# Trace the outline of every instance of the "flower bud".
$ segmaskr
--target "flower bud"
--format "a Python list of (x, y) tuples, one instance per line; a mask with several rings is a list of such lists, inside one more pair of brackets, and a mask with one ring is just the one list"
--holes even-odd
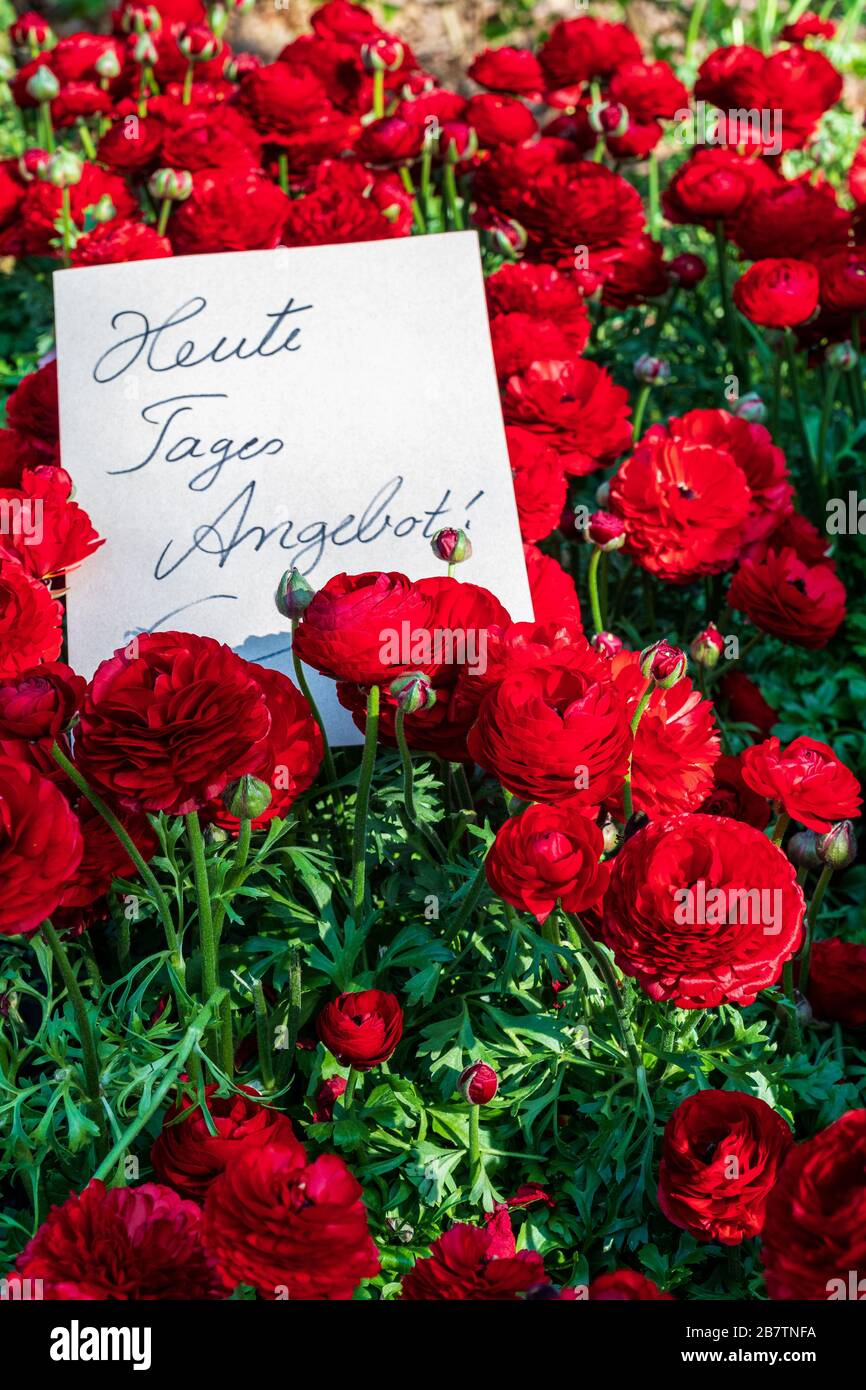
[(473, 158), (478, 151), (479, 143), (477, 133), (474, 128), (463, 122), (451, 121), (443, 123), (440, 129), (438, 144), (440, 153), (447, 163), (454, 164)]
[(78, 184), (82, 178), (83, 168), (83, 163), (79, 156), (67, 148), (59, 148), (49, 159), (44, 176), (46, 181), (59, 188), (65, 188)]
[(683, 253), (671, 259), (667, 267), (668, 273), (673, 283), (685, 289), (691, 289), (705, 278), (707, 271), (706, 263), (701, 256), (690, 253)]
[(24, 182), (30, 182), (37, 178), (45, 180), (50, 157), (48, 152), (35, 147), (27, 149), (19, 158), (17, 167), (19, 175)]
[(386, 36), (382, 36), (369, 43), (363, 44), (361, 48), (361, 57), (365, 70), (369, 73), (380, 71), (392, 72), (398, 70), (403, 63), (405, 51), (403, 44), (398, 40)]
[(16, 73), (16, 67), (11, 58), (4, 54), (0, 54), (0, 82), (10, 82), (14, 77)]
[(619, 137), (625, 134), (629, 127), (629, 114), (627, 108), (620, 103), (612, 102), (596, 102), (590, 105), (588, 112), (588, 118), (591, 129), (601, 136)]
[(432, 707), (436, 701), (436, 693), (432, 686), (428, 677), (421, 673), (415, 672), (404, 674), (396, 678), (389, 687), (391, 695), (395, 698), (399, 709), (409, 715)]
[(640, 654), (640, 670), (646, 679), (652, 679), (660, 688), (667, 689), (675, 685), (685, 674), (687, 667), (687, 657), (683, 651), (662, 640), (644, 649)]
[(213, 823), (209, 823), (203, 827), (203, 838), (206, 844), (211, 845), (220, 846), (226, 844), (230, 838), (229, 832), (223, 828)]
[(826, 350), (825, 357), (827, 362), (830, 367), (846, 372), (851, 370), (859, 363), (859, 357), (851, 341), (845, 341), (831, 344)]
[(472, 544), (465, 532), (461, 529), (448, 527), (440, 530), (432, 537), (431, 548), (436, 557), (450, 564), (460, 563), (469, 559), (472, 554)]
[(128, 43), (128, 51), (133, 61), (141, 66), (154, 67), (158, 60), (158, 52), (151, 36), (147, 33), (132, 35)]
[(498, 248), (504, 255), (519, 256), (524, 252), (528, 243), (528, 234), (525, 228), (516, 219), (497, 217), (493, 226), (489, 229)]
[(623, 547), (626, 539), (624, 522), (618, 517), (606, 511), (600, 510), (590, 516), (582, 531), (584, 539), (604, 552), (617, 550)]
[(725, 640), (714, 623), (709, 623), (706, 628), (699, 632), (690, 645), (690, 652), (693, 659), (699, 666), (708, 669), (715, 668), (724, 650), (724, 644)]
[(185, 26), (178, 35), (176, 40), (179, 51), (191, 62), (207, 62), (214, 58), (220, 49), (220, 41), (205, 24), (192, 23)]
[(458, 1079), (457, 1088), (469, 1104), (478, 1105), (486, 1104), (496, 1095), (498, 1087), (498, 1076), (494, 1069), (484, 1062), (476, 1061), (465, 1068)]
[(117, 209), (109, 194), (103, 194), (95, 204), (91, 205), (88, 211), (93, 221), (102, 224), (109, 222), (117, 216)]
[(756, 392), (749, 392), (731, 405), (731, 413), (737, 417), (749, 423), (762, 423), (766, 420), (768, 413), (767, 408), (761, 397)]
[(190, 171), (164, 167), (155, 171), (148, 180), (147, 188), (152, 197), (161, 200), (167, 199), (179, 202), (184, 201), (189, 198), (193, 190), (193, 177)]
[(609, 815), (601, 827), (605, 854), (611, 854), (619, 848), (622, 842), (623, 836), (622, 827), (617, 824)]
[(109, 47), (96, 59), (94, 67), (97, 74), (101, 79), (112, 80), (119, 76), (121, 69), (121, 64), (116, 51), (114, 47)]
[(817, 849), (818, 834), (813, 830), (804, 829), (792, 835), (787, 842), (786, 851), (789, 859), (797, 867), (816, 868), (820, 866), (821, 862)]
[(48, 21), (34, 11), (28, 11), (15, 21), (10, 30), (10, 36), (14, 44), (20, 48), (35, 49), (40, 49), (53, 47), (56, 39)]
[(644, 385), (664, 384), (670, 377), (670, 364), (664, 359), (645, 353), (639, 356), (635, 362), (633, 370), (635, 378)]
[(126, 5), (122, 12), (120, 26), (123, 32), (128, 34), (133, 33), (139, 34), (159, 32), (162, 26), (162, 19), (158, 10), (154, 5), (140, 4)]
[(281, 615), (291, 620), (300, 618), (314, 598), (315, 591), (298, 569), (293, 567), (290, 571), (286, 571), (279, 582), (275, 595), (276, 608)]
[(264, 782), (248, 773), (227, 786), (222, 797), (222, 803), (228, 813), (239, 820), (255, 819), (263, 814), (271, 804), (272, 794), (270, 787)]
[(32, 100), (40, 104), (49, 103), (58, 96), (60, 89), (60, 84), (58, 79), (51, 69), (46, 66), (41, 66), (34, 72), (25, 85), (25, 92)]
[(857, 845), (851, 820), (842, 820), (832, 826), (830, 830), (817, 838), (816, 850), (820, 861), (835, 870), (847, 868), (857, 858)]
[(602, 631), (594, 635), (590, 640), (590, 645), (602, 655), (610, 659), (616, 656), (623, 649), (623, 641), (616, 635), (607, 631)]

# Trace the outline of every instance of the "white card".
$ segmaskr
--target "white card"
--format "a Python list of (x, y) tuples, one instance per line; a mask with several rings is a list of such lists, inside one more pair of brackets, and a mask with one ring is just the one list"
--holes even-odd
[[(336, 573), (396, 569), (415, 579), (446, 572), (430, 551), (430, 536), (443, 525), (465, 526), (475, 546), (472, 558), (459, 567), (459, 577), (490, 588), (517, 621), (532, 616), (489, 334), (477, 237), (467, 232), (335, 246), (196, 256), (59, 271), (54, 275), (62, 461), (105, 544), (69, 577), (68, 626), (70, 663), (88, 678), (102, 660), (141, 631), (177, 629), (218, 638), (249, 658), (292, 674), (288, 626), (274, 608), (273, 594), (282, 572), (296, 564), (316, 589)], [(311, 674), (311, 685), (334, 743), (356, 742), (360, 735), (337, 702), (333, 682)]]

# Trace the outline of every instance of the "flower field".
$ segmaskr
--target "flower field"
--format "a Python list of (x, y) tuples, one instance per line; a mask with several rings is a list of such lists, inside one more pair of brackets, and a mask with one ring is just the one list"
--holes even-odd
[[(329, 0), (271, 62), (241, 46), (249, 0), (157, 0), (18, 13), (0, 0), (0, 656), (0, 1286), (2, 1300), (835, 1302), (866, 1299), (866, 877), (857, 846), (864, 764), (866, 525), (866, 150), (862, 0), (823, 5), (696, 1), (665, 36), (639, 36), (626, 7), (577, 5), (560, 19), (507, 5), (484, 46), (450, 86), (422, 66), (400, 31), (399, 9)], [(61, 447), (52, 274), (136, 262), (143, 282), (169, 257), (347, 245), (469, 232), (477, 235), (508, 460), (535, 621), (520, 621), (472, 572), (481, 555), (519, 562), (481, 522), (412, 531), (410, 571), (260, 565), (276, 631), (291, 639), (291, 677), (207, 634), (159, 626), (76, 672), (66, 638), (77, 578), (112, 550), (111, 527), (95, 526)], [(363, 742), (345, 746), (309, 685), (323, 676)], [(357, 429), (392, 443), (386, 384)], [(435, 401), (429, 433), (455, 402)]]

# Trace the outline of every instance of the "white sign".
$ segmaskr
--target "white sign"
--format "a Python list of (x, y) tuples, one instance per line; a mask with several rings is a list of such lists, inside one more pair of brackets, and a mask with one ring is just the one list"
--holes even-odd
[[(316, 588), (342, 571), (398, 570), (415, 579), (446, 571), (430, 552), (430, 537), (443, 525), (465, 527), (475, 551), (458, 576), (491, 589), (517, 621), (532, 615), (491, 349), (477, 237), (469, 232), (322, 247), (194, 256), (60, 271), (54, 275), (62, 461), (105, 544), (69, 578), (68, 623), (70, 662), (87, 677), (104, 658), (142, 631), (178, 629), (218, 638), (249, 658), (291, 673), (289, 633), (274, 607), (273, 593), (281, 574), (295, 564)], [(311, 680), (334, 742), (354, 742), (359, 735), (336, 699), (332, 681)]]

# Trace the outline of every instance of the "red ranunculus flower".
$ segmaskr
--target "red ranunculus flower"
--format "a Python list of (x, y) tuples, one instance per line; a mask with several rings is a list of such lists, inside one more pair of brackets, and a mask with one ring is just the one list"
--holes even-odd
[[(404, 732), (409, 746), (454, 761), (467, 761), (466, 735), (475, 716), (478, 700), (465, 700), (465, 681), (481, 668), (488, 667), (492, 631), (497, 631), (510, 623), (509, 615), (495, 596), (483, 587), (443, 576), (419, 581), (414, 588), (430, 600), (431, 610), (425, 625), (411, 627), (412, 668), (425, 667), (437, 698), (434, 705), (404, 716)], [(367, 690), (363, 686), (342, 682), (337, 687), (339, 702), (351, 711), (356, 724), (363, 732), (366, 728)], [(397, 702), (386, 686), (381, 693), (378, 739), (389, 745), (396, 745), (395, 728)]]
[(12, 935), (34, 931), (60, 902), (65, 886), (76, 872), (83, 853), (83, 841), (80, 826), (66, 799), (54, 784), (29, 763), (3, 755), (0, 759), (0, 934)]
[(484, 93), (472, 97), (467, 105), (465, 120), (476, 132), (482, 146), (495, 147), (502, 144), (515, 145), (532, 137), (538, 129), (537, 122), (528, 107), (518, 98), (492, 93)]
[(273, 1144), (246, 1147), (209, 1186), (204, 1211), (204, 1232), (207, 1245), (218, 1259), (228, 1282), (251, 1284), (265, 1300), (287, 1295), (291, 1301), (351, 1299), (362, 1280), (377, 1275), (380, 1266), (376, 1247), (370, 1235), (360, 1186), (341, 1158), (327, 1154), (308, 1164), (301, 1146)]
[(511, 311), (493, 314), (490, 321), (491, 339), (498, 376), (502, 382), (512, 375), (525, 371), (535, 362), (541, 360), (570, 358), (573, 351), (570, 341), (553, 319), (526, 312)]
[(341, 1065), (353, 1067), (357, 1070), (368, 1070), (388, 1060), (399, 1043), (403, 1029), (403, 1012), (395, 995), (379, 990), (372, 990), (343, 993), (323, 1007), (317, 1018), (316, 1026), (319, 1039)]
[(825, 1130), (790, 1151), (768, 1200), (762, 1247), (765, 1280), (771, 1300), (862, 1300), (866, 1289), (866, 1108), (848, 1112)]
[(25, 376), (9, 397), (6, 404), (6, 422), (10, 429), (41, 447), (47, 455), (44, 462), (50, 463), (54, 461), (59, 432), (57, 364), (53, 358), (36, 371)]
[(524, 425), (538, 434), (559, 453), (562, 466), (569, 474), (584, 475), (611, 462), (628, 447), (631, 437), (628, 396), (624, 388), (615, 385), (606, 370), (589, 361), (572, 357), (564, 360), (536, 360), (524, 372), (511, 376), (505, 385), (502, 400), (506, 423)]
[(640, 1273), (629, 1270), (617, 1270), (597, 1276), (588, 1286), (588, 1297), (590, 1301), (673, 1301), (673, 1295), (661, 1291), (655, 1283)]
[[(713, 783), (713, 771), (721, 746), (711, 701), (704, 699), (686, 675), (669, 688), (656, 686), (644, 711), (634, 738), (631, 770), (634, 811), (644, 811), (653, 818), (698, 809)], [(628, 720), (633, 718), (647, 682), (641, 673), (639, 654), (623, 651), (613, 657), (609, 670), (625, 701)], [(612, 808), (622, 810), (622, 790), (620, 786), (611, 799)]]
[(432, 627), (432, 604), (428, 595), (404, 575), (394, 572), (373, 572), (352, 576), (343, 573), (333, 577), (317, 593), (304, 614), (295, 634), (295, 649), (300, 659), (326, 676), (363, 685), (384, 684), (408, 669), (428, 670), (431, 663), (414, 661), (412, 655), (412, 633)]
[(412, 201), (395, 173), (376, 173), (357, 161), (325, 159), (312, 173), (305, 186), (304, 196), (292, 201), (284, 224), (283, 243), (289, 246), (318, 245), (384, 239), (409, 235), (412, 225)]
[(742, 542), (744, 546), (765, 539), (775, 532), (783, 521), (792, 515), (792, 486), (790, 482), (784, 453), (773, 442), (769, 432), (763, 425), (742, 419), (723, 409), (695, 409), (678, 418), (671, 417), (665, 427), (672, 437), (696, 444), (708, 445), (728, 453), (744, 475), (750, 496), (748, 515), (743, 526)]
[(689, 96), (687, 88), (676, 76), (669, 64), (663, 61), (648, 62), (637, 60), (619, 65), (611, 80), (608, 92), (610, 101), (624, 105), (630, 117), (639, 122), (648, 122), (660, 119), (672, 119), (681, 111), (688, 108)]
[(675, 1109), (665, 1129), (659, 1175), (658, 1200), (662, 1212), (670, 1221), (702, 1240), (716, 1240), (726, 1245), (736, 1245), (757, 1235), (762, 1228), (767, 1200), (779, 1168), (794, 1140), (788, 1123), (762, 1100), (740, 1091), (707, 1089), (689, 1096)]
[(816, 1018), (830, 1022), (838, 1022), (849, 1028), (866, 1028), (866, 944), (841, 940), (834, 937), (813, 943), (807, 990), (808, 999)]
[(77, 240), (70, 257), (73, 266), (87, 266), (163, 258), (173, 255), (171, 243), (167, 237), (158, 235), (154, 227), (139, 221), (114, 219), (107, 223), (100, 224)]
[(542, 70), (537, 58), (530, 50), (507, 46), (492, 49), (488, 48), (476, 55), (468, 69), (468, 75), (477, 83), (493, 91), (518, 94), (531, 98), (536, 98), (544, 85)]
[(177, 205), (170, 219), (168, 231), (175, 254), (190, 254), (218, 251), (236, 251), (274, 248), (279, 244), (290, 207), (290, 199), (270, 180), (245, 169), (219, 170), (206, 169), (195, 173), (191, 197)]
[(622, 782), (631, 745), (631, 735), (623, 699), (612, 681), (596, 679), (596, 671), (552, 668), (538, 672), (524, 671), (510, 676), (484, 698), (467, 742), (473, 759), (498, 777), (505, 787), (526, 799), (552, 803), (569, 802), (576, 806), (596, 807), (618, 790)]
[(744, 821), (760, 831), (765, 830), (770, 818), (770, 809), (766, 799), (752, 790), (743, 777), (742, 763), (743, 755), (736, 757), (725, 755), (719, 757), (713, 767), (714, 782), (711, 791), (699, 808), (702, 813)]
[(866, 247), (845, 248), (819, 261), (820, 298), (822, 306), (832, 312), (849, 316), (866, 312)]
[[(27, 185), (20, 214), (26, 254), (41, 256), (58, 256), (58, 249), (51, 243), (57, 239), (56, 223), (62, 214), (63, 200), (61, 189), (50, 183), (36, 180)], [(138, 205), (128, 190), (122, 178), (91, 163), (84, 163), (81, 180), (68, 188), (70, 218), (76, 226), (84, 225), (87, 208), (96, 205), (105, 195), (110, 198), (118, 218), (129, 218), (139, 211)]]
[(604, 906), (603, 938), (614, 952), (618, 966), (656, 1000), (672, 1000), (681, 1008), (710, 1008), (726, 1001), (750, 1005), (760, 991), (779, 980), (784, 962), (795, 952), (801, 940), (804, 900), (792, 866), (778, 847), (762, 834), (740, 821), (687, 813), (650, 824), (627, 841), (614, 862)]
[(43, 1280), (43, 1298), (58, 1300), (185, 1300), (226, 1298), (227, 1292), (212, 1256), (202, 1241), (200, 1208), (168, 1188), (150, 1182), (136, 1187), (106, 1189), (102, 1182), (94, 1179), (84, 1190), (53, 1209), (16, 1262), (21, 1278)]
[[(272, 799), (266, 811), (251, 822), (257, 830), (277, 816), (285, 816), (297, 798), (314, 782), (323, 758), (323, 742), (320, 729), (313, 716), (306, 698), (286, 675), (249, 662), (248, 669), (262, 691), (270, 718), (270, 729), (257, 766), (248, 768), (248, 772), (270, 785)], [(208, 817), (218, 825), (234, 831), (239, 829), (239, 821), (218, 802), (209, 807)]]
[(755, 262), (733, 286), (733, 299), (740, 311), (753, 322), (762, 326), (781, 328), (794, 326), (805, 322), (814, 312), (818, 305), (819, 279), (817, 270), (810, 262), (781, 258), (768, 258)]
[(429, 1257), (420, 1259), (402, 1281), (401, 1299), (405, 1301), (451, 1300), (456, 1301), (516, 1301), (519, 1295), (546, 1280), (542, 1256), (534, 1251), (515, 1252), (513, 1237), (510, 1250), (500, 1253), (501, 1239), (498, 1227), (481, 1228), (468, 1224), (457, 1224), (447, 1231), (431, 1244)]
[(761, 630), (806, 648), (817, 649), (826, 646), (844, 620), (846, 595), (844, 587), (830, 562), (810, 565), (802, 561), (792, 548), (769, 550), (762, 560), (743, 561), (735, 574), (728, 594), (730, 606), (743, 612)]
[(158, 1180), (176, 1190), (183, 1197), (202, 1203), (211, 1184), (236, 1157), (250, 1148), (273, 1144), (285, 1148), (300, 1147), (288, 1117), (262, 1104), (262, 1097), (252, 1087), (244, 1087), (227, 1097), (216, 1097), (216, 1084), (206, 1086), (206, 1102), (216, 1135), (209, 1130), (197, 1098), (185, 1095), (166, 1112), (161, 1133), (151, 1148), (151, 1161)]
[(742, 773), (746, 784), (762, 796), (773, 802), (777, 811), (782, 811), (810, 829), (825, 833), (836, 821), (859, 817), (861, 802), (860, 786), (856, 778), (827, 745), (807, 736), (799, 736), (783, 750), (778, 738), (772, 737), (745, 750), (742, 755)]
[(521, 313), (553, 321), (570, 342), (572, 353), (580, 354), (588, 341), (590, 323), (587, 308), (573, 279), (550, 266), (520, 261), (505, 264), (486, 281), (486, 291), (491, 318), (497, 314)]
[(548, 916), (559, 899), (567, 912), (580, 912), (596, 904), (606, 891), (610, 868), (601, 862), (604, 845), (602, 834), (596, 823), (575, 808), (534, 805), (506, 820), (499, 830), (485, 862), (487, 879), (494, 892), (521, 911), (530, 912), (540, 923)]
[(158, 632), (139, 636), (99, 666), (88, 688), (75, 742), (75, 754), (84, 771), (130, 809), (167, 812), (178, 815), (201, 809), (231, 781), (261, 764), (271, 724), (265, 697), (250, 665), (213, 639), (175, 632)]
[(0, 675), (14, 675), (28, 669), (43, 660), (54, 661), (61, 651), (63, 609), (59, 601), (53, 598), (45, 585), (25, 572), (15, 559), (0, 559)]
[(8, 507), (13, 518), (20, 518), (19, 524), (13, 523), (11, 532), (0, 537), (0, 556), (17, 559), (35, 578), (47, 578), (63, 574), (74, 568), (103, 544), (85, 511), (70, 499), (72, 480), (62, 468), (46, 466), (23, 470), (20, 488), (0, 490), (0, 504)]
[(611, 480), (609, 509), (626, 523), (626, 548), (633, 558), (652, 574), (673, 583), (687, 583), (699, 575), (720, 572), (730, 567), (741, 549), (744, 524), (750, 508), (750, 495), (746, 477), (730, 452), (713, 444), (672, 437), (663, 426), (653, 426)]
[(610, 77), (622, 64), (641, 60), (640, 46), (634, 34), (626, 25), (588, 17), (557, 21), (537, 55), (551, 86), (558, 88), (582, 84), (590, 79)]
[(86, 686), (85, 680), (62, 662), (47, 662), (12, 676), (0, 677), (0, 738), (53, 739), (68, 727), (81, 707)]
[(835, 191), (829, 183), (814, 185), (807, 175), (792, 181), (779, 181), (761, 189), (744, 204), (732, 229), (732, 237), (747, 259), (757, 261), (770, 257), (781, 257), (812, 261), (846, 245), (850, 227), (850, 214), (838, 204)]
[(735, 150), (722, 147), (709, 148), (699, 147), (678, 169), (662, 196), (662, 205), (666, 216), (671, 222), (706, 226), (712, 230), (719, 222), (730, 224), (763, 188), (776, 186), (781, 180), (765, 161), (739, 154)]

